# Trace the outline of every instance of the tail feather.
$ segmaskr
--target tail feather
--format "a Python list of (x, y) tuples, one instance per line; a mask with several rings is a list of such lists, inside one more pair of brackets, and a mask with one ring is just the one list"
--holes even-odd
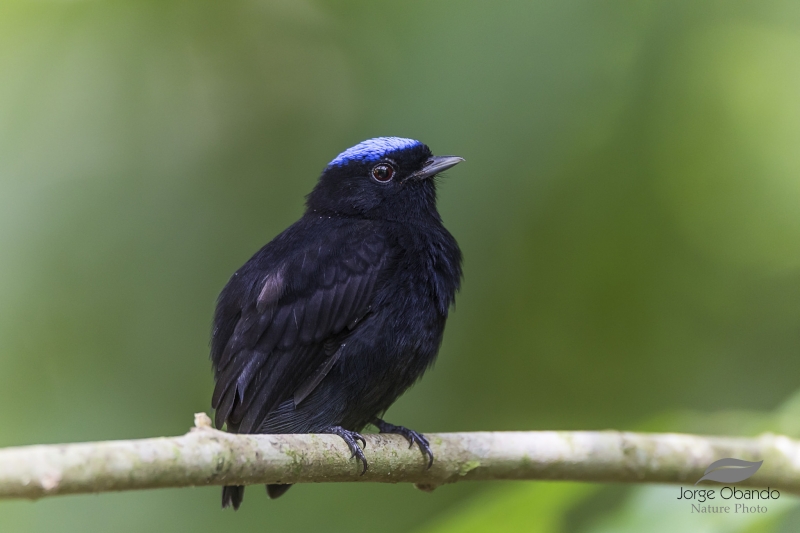
[(224, 486), (222, 492), (222, 508), (233, 507), (234, 510), (238, 510), (243, 498), (245, 486)]
[(266, 484), (266, 490), (268, 495), (270, 499), (275, 499), (281, 496), (291, 488), (292, 484)]

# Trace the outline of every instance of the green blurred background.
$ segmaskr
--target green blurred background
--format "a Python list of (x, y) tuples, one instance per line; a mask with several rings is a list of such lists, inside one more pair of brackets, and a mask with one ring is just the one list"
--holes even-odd
[[(186, 432), (195, 411), (208, 410), (213, 381), (206, 352), (215, 296), (236, 267), (302, 213), (304, 199), (324, 165), (340, 151), (368, 137), (394, 135), (421, 139), (439, 154), (458, 154), (467, 160), (440, 183), (440, 212), (465, 253), (465, 281), (436, 367), (389, 411), (389, 420), (424, 431), (618, 428), (748, 434), (769, 430), (800, 436), (800, 359), (800, 2), (675, 0), (671, 1), (400, 2), (281, 0), (3, 1), (0, 5), (0, 446), (171, 435)], [(301, 486), (272, 503), (259, 488), (250, 489), (240, 512), (220, 512), (218, 487), (54, 498), (36, 502), (0, 502), (0, 532), (429, 531), (796, 531), (800, 524), (797, 502), (786, 496), (765, 518), (703, 519), (674, 504), (669, 487), (634, 488), (557, 483), (463, 484), (424, 494), (408, 486), (340, 485)]]

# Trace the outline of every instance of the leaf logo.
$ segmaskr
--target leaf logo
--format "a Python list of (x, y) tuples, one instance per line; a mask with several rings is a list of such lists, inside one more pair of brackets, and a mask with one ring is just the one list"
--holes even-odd
[(733, 458), (724, 458), (714, 462), (705, 470), (704, 475), (694, 484), (696, 485), (702, 481), (709, 480), (725, 483), (736, 483), (747, 479), (756, 473), (764, 461), (751, 462)]

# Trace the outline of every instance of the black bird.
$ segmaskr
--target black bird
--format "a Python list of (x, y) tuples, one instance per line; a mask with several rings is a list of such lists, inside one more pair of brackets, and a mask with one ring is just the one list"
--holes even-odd
[[(461, 252), (454, 238), (444, 227), (436, 208), (435, 176), (464, 160), (456, 156), (435, 157), (426, 145), (411, 139), (386, 137), (367, 140), (339, 154), (323, 171), (316, 186), (307, 197), (305, 215), (265, 246), (235, 273), (218, 297), (210, 351), (217, 384), (212, 399), (217, 429), (225, 423), (233, 433), (327, 433), (341, 436), (366, 472), (367, 462), (356, 441), (366, 442), (358, 432), (371, 423), (383, 433), (400, 433), (427, 456), (429, 468), (434, 459), (427, 440), (418, 432), (384, 422), (380, 417), (396, 399), (420, 377), (437, 357), (449, 309), (461, 282)], [(223, 489), (222, 506), (237, 509), (243, 498), (244, 486), (228, 486)], [(280, 497), (291, 485), (266, 485), (270, 498)]]

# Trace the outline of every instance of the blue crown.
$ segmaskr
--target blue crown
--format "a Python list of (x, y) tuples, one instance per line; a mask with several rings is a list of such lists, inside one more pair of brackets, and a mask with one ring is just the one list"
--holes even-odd
[(416, 140), (396, 137), (379, 137), (366, 140), (344, 151), (331, 161), (328, 166), (341, 166), (353, 161), (375, 161), (379, 160), (389, 153), (400, 150), (409, 148), (423, 144)]

